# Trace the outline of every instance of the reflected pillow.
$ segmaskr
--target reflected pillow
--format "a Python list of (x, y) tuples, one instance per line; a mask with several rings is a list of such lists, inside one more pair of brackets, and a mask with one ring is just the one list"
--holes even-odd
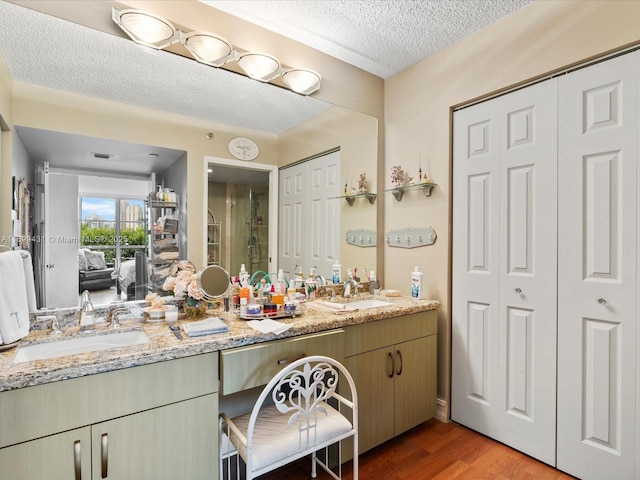
[(107, 267), (105, 260), (104, 252), (99, 252), (95, 251), (85, 250), (85, 256), (87, 263), (88, 270), (95, 270), (106, 269)]
[(78, 257), (79, 269), (80, 271), (84, 271), (88, 270), (88, 267), (86, 258), (85, 254), (85, 250), (79, 248), (78, 253)]

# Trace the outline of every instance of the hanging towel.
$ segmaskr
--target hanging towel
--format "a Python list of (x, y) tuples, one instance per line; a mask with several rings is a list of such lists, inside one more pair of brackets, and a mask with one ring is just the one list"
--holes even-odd
[(27, 293), (23, 259), (19, 250), (0, 254), (0, 334), (5, 344), (16, 342), (27, 335), (30, 327), (29, 320), (29, 297)]

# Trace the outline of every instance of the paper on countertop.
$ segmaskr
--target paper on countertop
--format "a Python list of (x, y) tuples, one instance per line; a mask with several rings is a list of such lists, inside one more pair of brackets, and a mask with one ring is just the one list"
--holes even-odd
[(229, 330), (228, 326), (221, 321), (218, 317), (209, 317), (203, 320), (194, 322), (185, 322), (181, 324), (182, 328), (189, 337), (193, 337), (226, 332)]
[(247, 322), (250, 327), (262, 333), (269, 333), (280, 334), (284, 332), (289, 329), (293, 325), (289, 324), (285, 324), (271, 319), (264, 319), (262, 320), (252, 320)]

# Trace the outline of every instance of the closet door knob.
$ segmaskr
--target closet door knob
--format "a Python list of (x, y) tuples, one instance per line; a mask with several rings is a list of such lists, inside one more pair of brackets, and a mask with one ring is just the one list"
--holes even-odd
[(521, 294), (522, 293), (522, 289), (518, 287), (513, 290), (518, 294)]
[(598, 301), (599, 304), (607, 306), (605, 305), (607, 305), (607, 301), (603, 298), (599, 298)]

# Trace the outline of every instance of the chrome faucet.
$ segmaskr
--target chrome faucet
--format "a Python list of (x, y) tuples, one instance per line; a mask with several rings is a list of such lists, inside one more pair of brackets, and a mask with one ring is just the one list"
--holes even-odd
[(122, 313), (128, 314), (129, 312), (128, 308), (124, 307), (121, 303), (117, 303), (110, 306), (110, 307), (107, 313), (106, 321), (107, 325), (112, 326), (110, 327), (116, 328), (120, 326), (120, 323), (118, 315)]
[[(358, 289), (360, 285), (355, 279), (351, 278), (350, 278), (344, 283), (343, 292), (343, 297), (347, 299), (350, 295), (352, 298), (356, 298), (359, 296), (358, 293)], [(351, 289), (352, 285), (354, 289), (354, 292), (351, 296)]]

